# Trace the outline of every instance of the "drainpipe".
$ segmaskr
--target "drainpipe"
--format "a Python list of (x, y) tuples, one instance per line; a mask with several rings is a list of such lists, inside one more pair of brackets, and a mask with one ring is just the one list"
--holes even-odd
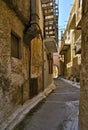
[(42, 91), (44, 91), (44, 43), (42, 39)]
[(30, 6), (31, 4), (30, 9), (31, 7), (30, 12), (31, 12), (30, 15), (30, 21), (29, 26), (26, 27), (24, 31), (24, 41), (26, 44), (30, 44), (32, 39), (33, 39), (38, 35), (40, 34), (42, 41), (42, 63), (43, 61), (42, 66), (42, 83), (43, 81), (42, 87), (42, 91), (44, 91), (44, 46), (42, 32), (39, 25), (39, 15), (38, 17), (39, 11), (39, 7), (38, 9), (39, 5), (39, 2), (36, 0), (30, 0), (30, 4), (31, 2)]
[(31, 5), (30, 8), (31, 8), (30, 11), (31, 12), (30, 15), (30, 21), (29, 26), (26, 27), (24, 31), (24, 41), (27, 45), (28, 44), (32, 41), (30, 40), (34, 39), (39, 33), (42, 38), (42, 34), (39, 24), (39, 18), (38, 13), (39, 15), (39, 9), (38, 11), (39, 7), (38, 9), (39, 4), (37, 0), (30, 0)]

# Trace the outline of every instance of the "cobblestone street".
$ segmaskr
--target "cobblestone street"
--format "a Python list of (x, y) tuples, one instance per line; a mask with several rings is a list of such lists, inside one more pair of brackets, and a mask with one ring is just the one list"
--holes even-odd
[(78, 117), (77, 119), (78, 114), (79, 96), (80, 89), (75, 87), (72, 85), (60, 79), (56, 79), (55, 81), (56, 89), (44, 100), (31, 111), (24, 120), (24, 121), (19, 124), (14, 130), (78, 130)]

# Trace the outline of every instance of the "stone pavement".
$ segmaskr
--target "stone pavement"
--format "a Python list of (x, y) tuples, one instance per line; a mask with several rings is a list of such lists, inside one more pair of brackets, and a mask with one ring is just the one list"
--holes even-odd
[[(64, 128), (64, 130), (78, 130), (79, 101), (74, 101), (70, 103), (67, 103), (69, 107), (73, 108), (73, 111), (67, 122), (66, 123)], [(65, 81), (66, 82), (72, 85), (73, 87), (76, 87), (80, 89), (80, 83), (77, 83), (77, 82), (73, 82), (69, 80), (63, 79), (62, 77), (61, 80)], [(77, 105), (77, 106), (76, 106)], [(76, 107), (75, 107), (76, 106)]]
[(75, 87), (80, 88), (80, 82), (76, 83), (78, 82), (73, 82), (73, 81), (62, 78), (59, 78), (62, 80), (70, 84)]
[(71, 84), (66, 82), (66, 80), (58, 79), (55, 80), (56, 88), (46, 99), (45, 99), (30, 112), (26, 117), (14, 130), (78, 130), (78, 117), (79, 99), (79, 95), (80, 89), (76, 87)]

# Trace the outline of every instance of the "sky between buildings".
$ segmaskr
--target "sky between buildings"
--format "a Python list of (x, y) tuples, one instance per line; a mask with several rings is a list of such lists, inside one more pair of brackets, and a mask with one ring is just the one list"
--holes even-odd
[(56, 0), (58, 4), (59, 8), (59, 26), (58, 24), (59, 28), (59, 40), (60, 38), (60, 31), (61, 33), (62, 29), (63, 31), (66, 26), (69, 16), (71, 8), (72, 5), (74, 0)]

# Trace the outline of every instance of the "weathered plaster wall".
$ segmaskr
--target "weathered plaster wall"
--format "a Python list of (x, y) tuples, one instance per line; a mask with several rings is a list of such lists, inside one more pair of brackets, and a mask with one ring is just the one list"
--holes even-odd
[(25, 0), (25, 3), (24, 0), (7, 0), (9, 1), (5, 0), (1, 0), (5, 2), (6, 2), (11, 9), (16, 12), (16, 15), (23, 21), (21, 22), (25, 22), (27, 25), (29, 23), (30, 17), (30, 0)]
[(31, 43), (31, 78), (37, 78), (38, 80), (38, 91), (39, 93), (42, 89), (42, 42), (41, 38), (37, 37), (33, 39)]
[(49, 62), (47, 58), (48, 51), (46, 47), (44, 45), (44, 87), (45, 89), (50, 86), (51, 82), (52, 84), (52, 79), (53, 75), (51, 74), (49, 74)]
[(39, 16), (40, 20), (39, 18), (39, 23), (42, 33), (43, 36), (44, 34), (44, 19), (42, 7), (41, 0), (39, 0), (39, 4), (38, 2), (39, 6)]
[[(29, 78), (33, 79), (34, 78), (38, 80), (38, 92), (41, 92), (43, 87), (42, 80), (42, 62), (43, 64), (42, 57), (42, 41), (43, 43), (42, 38), (40, 35), (40, 33), (38, 36), (31, 41), (31, 69), (30, 67), (31, 75), (30, 74), (31, 77)], [(38, 23), (42, 32), (42, 37), (43, 35), (43, 14), (42, 9), (41, 0), (38, 0), (37, 3), (38, 13), (39, 19), (39, 23)]]
[[(80, 69), (81, 63), (79, 63), (79, 57), (77, 56), (73, 58), (73, 75), (78, 78), (80, 79)], [(80, 62), (81, 62), (81, 61), (80, 60)]]
[(82, 9), (83, 7), (82, 14), (82, 57), (81, 72), (81, 85), (80, 100), (80, 105), (79, 110), (80, 108), (79, 117), (79, 130), (88, 130), (88, 2), (87, 0), (83, 0), (83, 4)]
[[(26, 101), (28, 99), (29, 95), (28, 91), (29, 85), (29, 80), (28, 82), (29, 74), (29, 51), (28, 47), (25, 46), (23, 42), (23, 36), (24, 26), (20, 20), (12, 10), (10, 10), (8, 6), (1, 0), (0, 1), (0, 123), (1, 123), (17, 109), (18, 105), (19, 105), (23, 102), (22, 100)], [(20, 37), (22, 56), (22, 58), (20, 59), (15, 58), (11, 57), (11, 31), (13, 31)], [(24, 89), (24, 93), (23, 91)]]
[(68, 68), (67, 69), (67, 79), (70, 79), (72, 75), (72, 66)]

